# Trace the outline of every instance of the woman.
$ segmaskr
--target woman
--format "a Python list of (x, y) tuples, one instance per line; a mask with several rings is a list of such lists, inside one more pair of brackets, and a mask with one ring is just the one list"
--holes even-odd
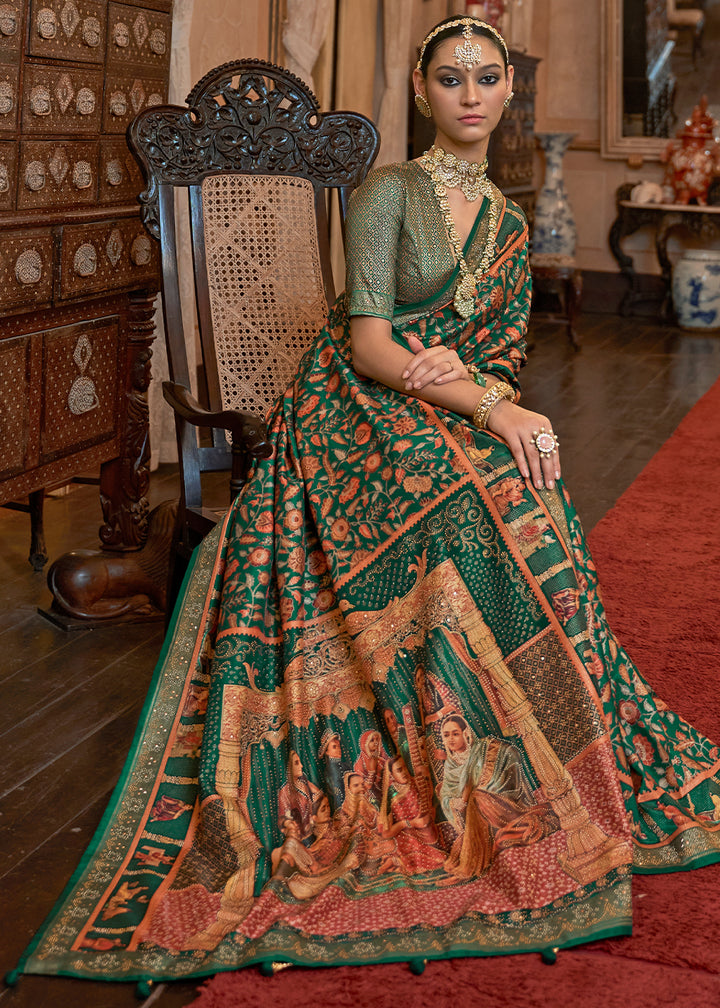
[[(354, 195), (348, 216), (348, 286), (271, 420), (275, 457), (261, 464), (218, 533), (201, 550), (151, 701), (158, 713), (142, 727), (128, 783), (88, 865), (23, 967), (86, 976), (179, 977), (275, 959), (317, 965), (538, 950), (631, 931), (630, 874), (692, 867), (720, 859), (720, 751), (656, 700), (607, 628), (581, 526), (562, 485), (557, 440), (548, 419), (520, 406), (518, 385), (530, 299), (526, 221), (483, 174), (489, 138), (513, 92), (507, 48), (495, 29), (469, 17), (437, 25), (425, 38), (413, 80), (419, 106), (436, 120), (436, 145), (417, 161), (379, 168)], [(330, 731), (356, 773), (348, 773), (332, 832), (344, 852), (297, 894), (272, 876), (287, 825), (293, 861), (281, 874), (310, 872), (316, 841), (290, 798), (287, 765), (327, 795), (320, 751)], [(363, 794), (363, 779), (377, 790), (381, 734), (393, 758), (400, 744), (385, 727), (388, 709), (402, 726), (417, 789), (413, 796), (399, 770), (390, 828)], [(190, 730), (203, 735), (199, 758), (173, 743)], [(396, 856), (406, 818), (413, 818), (412, 857)], [(152, 812), (170, 797), (185, 811), (169, 823)], [(100, 957), (94, 950), (110, 936), (115, 946)]]

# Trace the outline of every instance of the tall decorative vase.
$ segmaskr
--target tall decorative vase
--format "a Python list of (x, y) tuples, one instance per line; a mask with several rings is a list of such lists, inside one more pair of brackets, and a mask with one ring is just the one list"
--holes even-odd
[(536, 135), (545, 154), (546, 168), (544, 183), (536, 201), (532, 249), (533, 260), (549, 265), (571, 265), (574, 261), (577, 236), (575, 222), (563, 181), (563, 157), (575, 133), (545, 132)]

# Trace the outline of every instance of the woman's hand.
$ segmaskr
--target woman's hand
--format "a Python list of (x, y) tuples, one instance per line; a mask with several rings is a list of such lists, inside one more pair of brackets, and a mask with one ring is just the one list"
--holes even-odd
[(543, 427), (546, 432), (552, 432), (552, 425), (548, 418), (534, 412), (529, 411), (507, 400), (501, 400), (491, 411), (487, 425), (488, 429), (500, 436), (508, 445), (523, 477), (532, 479), (533, 484), (539, 489), (546, 487), (552, 490), (556, 479), (562, 477), (558, 450), (549, 455), (541, 456), (534, 443), (534, 437)]
[(469, 380), (468, 372), (455, 351), (441, 344), (426, 349), (418, 338), (411, 335), (408, 339), (408, 347), (414, 355), (401, 374), (407, 391), (420, 390), (431, 384), (439, 385), (459, 380)]

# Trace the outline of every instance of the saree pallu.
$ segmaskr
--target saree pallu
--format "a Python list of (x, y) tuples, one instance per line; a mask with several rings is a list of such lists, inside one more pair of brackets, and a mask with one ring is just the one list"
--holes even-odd
[[(542, 492), (521, 478), (506, 444), (457, 415), (359, 378), (352, 370), (346, 304), (342, 295), (271, 420), (275, 455), (260, 465), (224, 521), (200, 548), (168, 636), (123, 778), (84, 862), (19, 968), (31, 972), (122, 980), (203, 975), (260, 962), (331, 965), (543, 950), (631, 932), (631, 871), (679, 870), (720, 859), (720, 751), (656, 699), (608, 628), (580, 524), (562, 484)], [(525, 236), (511, 234), (478, 289), (476, 313), (460, 321), (449, 303), (394, 332), (399, 342), (413, 332), (428, 345), (440, 339), (455, 346), (463, 359), (514, 382), (522, 359), (528, 297)]]

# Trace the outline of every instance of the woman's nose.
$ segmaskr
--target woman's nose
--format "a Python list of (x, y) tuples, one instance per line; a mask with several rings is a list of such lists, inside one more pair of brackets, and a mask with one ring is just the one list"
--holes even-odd
[(478, 103), (480, 99), (479, 90), (478, 86), (473, 81), (467, 81), (463, 87), (463, 91), (462, 98), (464, 103), (470, 105), (474, 105)]

